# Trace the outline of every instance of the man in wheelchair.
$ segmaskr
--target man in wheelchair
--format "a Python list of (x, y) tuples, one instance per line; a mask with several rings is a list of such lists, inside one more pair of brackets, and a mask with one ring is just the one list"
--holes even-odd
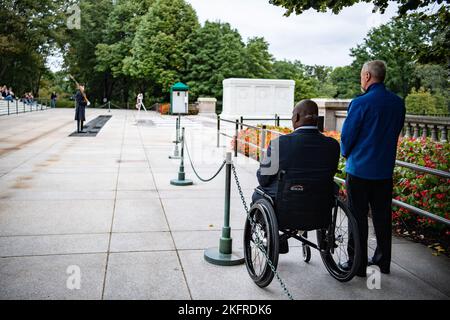
[[(259, 184), (252, 197), (253, 203), (263, 198), (270, 200), (277, 212), (280, 229), (284, 226), (300, 227), (304, 230), (313, 230), (317, 224), (326, 224), (328, 219), (331, 215), (323, 214), (322, 222), (318, 221), (317, 216), (324, 212), (330, 212), (329, 208), (335, 191), (334, 176), (337, 171), (340, 153), (340, 144), (334, 139), (323, 135), (318, 129), (318, 106), (313, 100), (302, 100), (294, 108), (292, 118), (293, 132), (273, 140), (271, 142), (257, 172), (257, 176)], [(287, 253), (289, 249), (287, 239), (280, 242), (280, 253)], [(284, 176), (289, 178), (289, 184), (285, 183)], [(281, 211), (283, 215), (278, 215)]]

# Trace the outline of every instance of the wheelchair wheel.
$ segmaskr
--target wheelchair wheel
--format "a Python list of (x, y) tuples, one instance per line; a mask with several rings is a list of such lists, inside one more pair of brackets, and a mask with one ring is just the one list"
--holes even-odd
[[(361, 252), (359, 238), (358, 227), (355, 219), (346, 204), (340, 199), (336, 197), (336, 203), (333, 209), (332, 222), (328, 229), (317, 230), (317, 239), (323, 243), (324, 248), (320, 251), (321, 257), (329, 273), (336, 279), (342, 282), (346, 282), (352, 279), (355, 275), (359, 267), (361, 259)], [(349, 270), (342, 268), (341, 264), (347, 262), (350, 258), (353, 262)], [(352, 234), (354, 241), (349, 241), (349, 234)]]
[(249, 274), (253, 281), (260, 287), (265, 287), (269, 285), (273, 279), (274, 273), (269, 265), (266, 257), (260, 248), (261, 246), (274, 267), (277, 267), (279, 251), (279, 234), (277, 220), (272, 206), (266, 199), (260, 199), (253, 204), (250, 210), (249, 215), (251, 222), (247, 218), (244, 230), (244, 254), (246, 266)]
[(311, 249), (309, 245), (303, 244), (302, 246), (302, 250), (303, 258), (304, 262), (308, 263), (310, 261), (311, 257)]

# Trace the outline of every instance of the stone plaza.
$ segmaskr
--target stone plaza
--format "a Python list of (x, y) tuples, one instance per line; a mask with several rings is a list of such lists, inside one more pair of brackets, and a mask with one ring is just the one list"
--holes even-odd
[[(223, 221), (225, 176), (223, 171), (211, 182), (203, 183), (194, 176), (187, 158), (185, 162), (186, 177), (194, 181), (193, 186), (172, 186), (169, 181), (177, 177), (180, 161), (167, 158), (174, 152), (175, 126), (176, 117), (153, 112), (141, 113), (137, 120), (136, 111), (87, 109), (88, 121), (100, 115), (113, 115), (95, 137), (68, 137), (76, 129), (72, 109), (52, 109), (37, 112), (0, 117), (0, 299), (276, 299), (287, 299), (276, 279), (265, 289), (258, 288), (248, 275), (245, 265), (223, 267), (210, 264), (203, 259), (204, 250), (218, 245)], [(356, 277), (348, 283), (340, 283), (329, 275), (316, 250), (309, 264), (302, 262), (300, 242), (291, 241), (289, 254), (280, 255), (278, 271), (295, 300), (318, 299), (450, 299), (450, 263), (446, 256), (434, 256), (426, 246), (400, 238), (393, 238), (393, 263), (390, 275), (381, 275), (381, 288), (369, 288), (366, 279)], [(209, 116), (183, 116), (181, 125), (186, 129), (186, 141), (198, 173), (205, 177), (211, 176), (223, 162), (231, 141), (223, 137), (220, 148), (216, 148), (216, 118)], [(242, 234), (246, 216), (236, 186), (232, 180), (231, 199), (231, 222), (234, 251), (242, 255)], [(248, 203), (257, 183), (256, 174), (259, 163), (240, 155), (233, 159)], [(80, 276), (78, 285), (72, 286), (71, 278), (76, 271)], [(373, 232), (369, 240), (371, 249), (376, 245)]]

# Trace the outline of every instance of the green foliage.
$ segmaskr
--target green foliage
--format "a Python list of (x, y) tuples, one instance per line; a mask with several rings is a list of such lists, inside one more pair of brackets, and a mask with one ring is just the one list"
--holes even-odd
[(337, 93), (337, 88), (333, 82), (331, 80), (332, 67), (314, 65), (316, 66), (308, 66), (303, 64), (299, 61), (289, 61), (285, 60), (283, 61), (275, 61), (273, 65), (273, 70), (275, 78), (280, 79), (291, 79), (295, 81), (295, 87), (294, 100), (297, 102), (303, 99), (312, 98), (333, 98)]
[(434, 64), (418, 64), (415, 66), (414, 77), (416, 82), (415, 84), (415, 88), (424, 88), (434, 93), (448, 92), (449, 88), (448, 75), (448, 71), (443, 66)]
[(56, 107), (59, 108), (74, 108), (75, 104), (74, 101), (66, 99), (57, 99), (56, 103)]
[[(220, 100), (222, 96), (222, 80), (232, 77), (293, 79), (296, 83), (295, 100), (318, 97), (351, 98), (359, 93), (359, 72), (363, 63), (370, 59), (384, 59), (388, 64), (387, 87), (404, 97), (414, 89), (424, 88), (432, 95), (436, 112), (447, 112), (449, 98), (448, 91), (448, 27), (442, 22), (448, 20), (448, 12), (444, 2), (434, 15), (409, 14), (370, 31), (363, 43), (351, 50), (354, 60), (351, 66), (333, 68), (319, 65), (307, 66), (298, 61), (275, 61), (269, 50), (269, 45), (262, 37), (254, 37), (244, 43), (240, 34), (227, 23), (207, 22), (200, 28), (194, 9), (184, 0), (78, 0), (2, 1), (4, 9), (0, 27), (0, 83), (12, 86), (17, 94), (32, 90), (36, 97), (41, 85), (44, 97), (51, 91), (70, 94), (74, 92), (74, 84), (66, 79), (67, 72), (73, 74), (79, 81), (87, 84), (87, 90), (91, 101), (101, 101), (105, 98), (125, 103), (133, 101), (135, 92), (145, 92), (146, 102), (157, 101), (167, 101), (169, 88), (175, 82), (182, 81), (190, 85), (192, 99), (202, 95), (214, 96)], [(271, 1), (277, 5), (281, 5), (297, 13), (310, 8), (320, 11), (331, 9), (336, 13), (345, 7), (361, 1)], [(45, 61), (58, 47), (64, 58), (65, 68), (62, 73), (53, 75), (45, 69)], [(67, 29), (65, 8), (76, 3), (81, 7), (81, 29)], [(422, 7), (422, 5), (399, 0), (402, 4), (400, 8)], [(387, 4), (385, 0), (376, 2), (382, 11)], [(411, 101), (418, 100), (412, 95)]]
[(415, 72), (415, 62), (418, 58), (418, 49), (422, 48), (427, 41), (430, 41), (430, 25), (411, 16), (406, 17), (392, 20), (388, 23), (371, 30), (368, 34), (363, 43), (352, 49), (351, 54), (355, 59), (352, 65), (356, 70), (360, 70), (361, 66), (368, 60), (379, 59), (387, 62), (387, 72), (386, 85), (393, 91), (404, 97), (409, 93), (413, 84), (411, 75)]
[(386, 0), (336, 0), (332, 1), (326, 0), (269, 0), (270, 4), (283, 7), (288, 10), (285, 12), (286, 17), (293, 13), (300, 14), (310, 9), (320, 12), (324, 12), (331, 10), (334, 14), (338, 14), (343, 8), (350, 7), (360, 2), (373, 3), (374, 7), (373, 12), (379, 12), (384, 13), (389, 4), (395, 1), (398, 6), (398, 17), (411, 16), (433, 26), (431, 33), (431, 41), (424, 43), (422, 47), (418, 47), (416, 54), (420, 63), (427, 63), (448, 64), (450, 55), (450, 28), (447, 27), (450, 25), (450, 16), (449, 5), (450, 1), (446, 0), (424, 0), (420, 1), (414, 0), (396, 0), (392, 1)]
[(246, 50), (240, 34), (227, 23), (213, 22), (206, 21), (204, 26), (193, 33), (189, 40), (187, 47), (187, 77), (189, 86), (193, 97), (198, 97), (203, 95), (217, 97), (219, 100), (222, 96), (222, 81), (227, 78), (236, 77), (246, 77), (245, 54)]
[[(450, 186), (448, 179), (438, 177), (434, 175), (420, 173), (401, 167), (396, 167), (394, 173), (394, 187), (393, 194), (396, 199), (407, 203), (438, 215), (447, 219), (449, 218), (450, 204)], [(404, 161), (444, 171), (448, 171), (450, 167), (450, 159), (448, 155), (450, 152), (450, 146), (447, 142), (446, 144), (432, 142), (428, 139), (401, 139), (398, 147), (397, 156), (398, 160)], [(400, 225), (405, 224), (413, 225), (421, 229), (433, 229), (442, 230), (445, 226), (420, 216), (410, 214), (407, 210), (394, 207), (393, 214), (393, 223)]]
[(295, 61), (293, 62), (285, 60), (283, 61), (275, 61), (273, 68), (276, 79), (291, 79), (295, 81), (295, 90), (294, 97), (295, 103), (303, 99), (309, 98), (313, 97), (317, 95), (317, 84), (311, 77), (307, 77), (306, 72), (304, 65), (299, 61)]
[(273, 76), (272, 64), (274, 59), (272, 55), (269, 52), (269, 44), (263, 38), (259, 37), (255, 37), (248, 40), (246, 48), (245, 57), (247, 69), (247, 78), (272, 78)]
[[(289, 16), (291, 13), (300, 14), (310, 9), (313, 9), (319, 12), (325, 12), (329, 10), (336, 14), (340, 12), (344, 8), (352, 6), (357, 3), (364, 2), (373, 2), (380, 10), (383, 14), (389, 4), (389, 0), (377, 0), (373, 1), (367, 0), (337, 0), (333, 1), (325, 0), (270, 0), (269, 2), (274, 5), (283, 7), (287, 9), (285, 15)], [(431, 4), (436, 3), (442, 3), (442, 0), (427, 0), (417, 1), (399, 0), (395, 0), (399, 6), (399, 13), (403, 14), (409, 11), (421, 8), (425, 8)]]
[(333, 84), (336, 88), (336, 93), (335, 98), (346, 99), (355, 97), (356, 95), (360, 93), (360, 83), (359, 70), (350, 66), (345, 66), (343, 67), (336, 67), (330, 75), (330, 79)]
[(118, 77), (123, 76), (123, 60), (128, 54), (140, 22), (143, 16), (148, 12), (148, 8), (155, 0), (123, 0), (116, 3), (108, 17), (107, 22), (107, 27), (104, 31), (103, 39), (104, 43), (98, 44), (96, 53), (97, 57), (97, 62), (96, 69), (99, 71), (110, 71), (114, 77)]
[[(104, 90), (103, 86), (99, 85), (105, 83), (105, 74), (95, 69), (97, 65), (96, 48), (97, 44), (102, 43), (103, 33), (108, 26), (108, 15), (112, 10), (112, 2), (109, 0), (82, 0), (79, 4), (81, 12), (81, 20), (80, 29), (66, 29), (66, 39), (67, 43), (64, 47), (64, 61), (67, 68), (66, 72), (71, 74), (81, 83), (85, 83), (89, 97), (91, 102), (102, 99), (104, 94)], [(72, 92), (75, 92), (75, 86), (72, 82)]]
[(182, 80), (182, 76), (186, 69), (186, 61), (184, 55), (187, 49), (188, 39), (193, 32), (199, 28), (197, 16), (191, 5), (182, 0), (156, 0), (147, 13), (140, 22), (134, 39), (132, 45), (131, 56), (125, 57), (123, 69), (124, 73), (134, 78), (141, 79), (147, 79), (151, 81), (161, 89), (163, 93), (168, 93), (172, 84), (178, 81)]
[(440, 114), (447, 113), (447, 99), (443, 95), (439, 93), (433, 94), (429, 91), (425, 90), (424, 88), (420, 88), (417, 92), (414, 88), (411, 93), (407, 96), (405, 101), (407, 113), (410, 114), (418, 114), (427, 115)]
[(41, 76), (46, 72), (45, 62), (47, 57), (56, 46), (62, 42), (62, 31), (64, 27), (64, 12), (67, 5), (66, 1), (58, 0), (24, 1), (2, 0), (1, 5), (0, 34), (0, 75), (1, 83), (12, 87), (17, 95), (21, 95), (25, 92), (29, 91), (33, 91), (34, 95), (38, 96)]

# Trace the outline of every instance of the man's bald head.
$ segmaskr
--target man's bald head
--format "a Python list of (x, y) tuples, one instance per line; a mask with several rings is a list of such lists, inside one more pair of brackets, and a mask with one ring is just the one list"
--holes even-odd
[(306, 99), (299, 102), (295, 107), (293, 111), (292, 121), (294, 129), (295, 129), (301, 126), (317, 126), (318, 122), (318, 108), (317, 104), (313, 101), (309, 99)]

